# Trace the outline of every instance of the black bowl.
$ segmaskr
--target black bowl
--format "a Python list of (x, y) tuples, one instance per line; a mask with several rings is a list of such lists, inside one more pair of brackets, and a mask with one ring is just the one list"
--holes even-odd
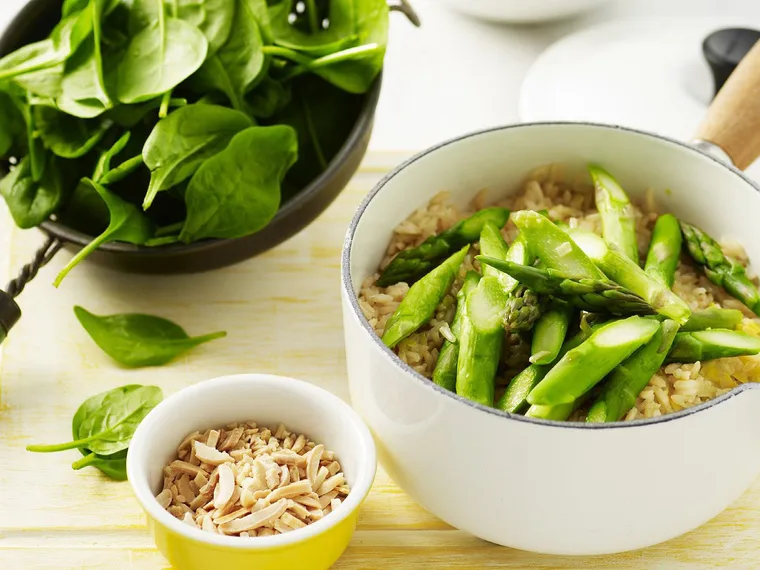
[[(381, 76), (371, 89), (365, 96), (356, 121), (345, 141), (325, 170), (300, 191), (285, 201), (269, 225), (257, 233), (238, 239), (212, 239), (190, 244), (175, 244), (150, 248), (119, 242), (105, 244), (87, 258), (125, 271), (145, 273), (181, 273), (205, 271), (240, 262), (274, 247), (302, 230), (329, 206), (344, 188), (357, 170), (367, 150), (381, 87)], [(0, 38), (0, 58), (26, 44), (44, 38), (60, 19), (62, 0), (31, 0), (17, 15)], [(63, 242), (70, 249), (77, 250), (89, 243), (93, 237), (49, 219), (41, 225), (42, 231)]]

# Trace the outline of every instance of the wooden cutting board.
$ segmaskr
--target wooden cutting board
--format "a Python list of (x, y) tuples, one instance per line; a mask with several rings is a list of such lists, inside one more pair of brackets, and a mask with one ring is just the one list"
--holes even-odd
[[(64, 441), (69, 435), (72, 415), (84, 398), (126, 383), (157, 384), (168, 394), (195, 382), (222, 375), (249, 372), (280, 374), (308, 380), (348, 399), (341, 324), (339, 262), (345, 229), (359, 202), (386, 171), (406, 157), (403, 153), (375, 153), (368, 155), (359, 173), (335, 203), (305, 231), (264, 255), (232, 267), (201, 275), (158, 277), (128, 275), (87, 263), (76, 268), (57, 291), (50, 284), (70, 254), (63, 252), (33, 282), (19, 299), (25, 314), (3, 346), (0, 364), (0, 570), (91, 568), (123, 570), (154, 570), (168, 567), (144, 527), (143, 516), (126, 483), (113, 483), (91, 468), (74, 473), (69, 464), (79, 456), (75, 451), (46, 455), (25, 452), (26, 444)], [(760, 566), (760, 484), (756, 484), (734, 506), (709, 523), (683, 537), (646, 550), (614, 556), (579, 558), (542, 556), (495, 546), (453, 529), (418, 506), (393, 483), (381, 468), (360, 516), (359, 527), (350, 547), (335, 567), (341, 569), (395, 568), (694, 568), (731, 567), (754, 568)], [(203, 346), (165, 367), (136, 370), (121, 369), (95, 346), (73, 316), (72, 306), (81, 305), (96, 313), (147, 312), (174, 319), (194, 335), (224, 329), (229, 337)], [(0, 284), (27, 262), (42, 240), (39, 232), (16, 230), (2, 206), (0, 216)], [(678, 485), (678, 481), (660, 480), (654, 465), (651, 479), (641, 485)]]

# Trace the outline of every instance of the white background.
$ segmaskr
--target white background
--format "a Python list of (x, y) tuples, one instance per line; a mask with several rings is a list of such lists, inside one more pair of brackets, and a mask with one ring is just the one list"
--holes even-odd
[[(448, 138), (480, 128), (518, 121), (518, 100), (521, 82), (536, 57), (553, 42), (565, 35), (606, 21), (650, 18), (664, 16), (682, 18), (712, 16), (721, 21), (727, 16), (756, 21), (760, 18), (760, 0), (610, 0), (599, 8), (574, 19), (552, 24), (528, 26), (512, 26), (491, 24), (469, 19), (451, 11), (438, 0), (411, 0), (423, 22), (421, 29), (414, 29), (399, 12), (393, 14), (382, 99), (378, 111), (372, 146), (373, 150), (419, 150)], [(0, 27), (4, 28), (23, 4), (25, 0), (0, 0)], [(503, 0), (512, 2), (525, 0)]]

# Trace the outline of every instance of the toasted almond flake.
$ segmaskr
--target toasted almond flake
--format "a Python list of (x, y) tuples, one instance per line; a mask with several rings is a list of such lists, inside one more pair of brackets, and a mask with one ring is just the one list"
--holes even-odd
[(319, 502), (323, 510), (328, 507), (333, 499), (337, 497), (338, 495), (337, 491), (332, 491), (320, 497)]
[(295, 466), (290, 466), (289, 469), (290, 477), (290, 481), (292, 482), (296, 482), (301, 480), (300, 474), (298, 468)]
[(275, 489), (279, 486), (280, 480), (281, 470), (277, 467), (273, 467), (268, 469), (266, 473), (266, 477), (267, 487), (270, 489)]
[(190, 482), (188, 474), (183, 474), (180, 478), (178, 482), (178, 489), (180, 494), (185, 499), (181, 502), (190, 502), (196, 498), (197, 494), (190, 486)]
[(210, 430), (207, 437), (206, 441), (206, 445), (213, 448), (216, 448), (218, 444), (220, 436), (220, 432), (217, 430)]
[(280, 479), (278, 487), (282, 487), (287, 486), (290, 482), (290, 471), (286, 465), (282, 465), (280, 469), (281, 473), (280, 474)]
[(331, 510), (334, 511), (341, 505), (341, 501), (340, 499), (336, 497), (337, 498), (332, 499), (330, 503)]
[(298, 453), (305, 447), (306, 443), (306, 439), (304, 435), (300, 434), (296, 439), (292, 447), (292, 450), (297, 453)]
[(261, 528), (257, 531), (257, 536), (261, 537), (266, 536), (273, 536), (274, 532), (272, 528), (266, 526)]
[(283, 498), (289, 498), (305, 494), (311, 490), (311, 486), (308, 480), (303, 480), (276, 489), (269, 494), (266, 499), (270, 504)]
[(257, 512), (269, 506), (269, 503), (264, 499), (266, 498), (259, 498), (251, 509), (251, 512)]
[(304, 520), (309, 517), (309, 512), (306, 507), (299, 503), (289, 500), (288, 505), (288, 511), (292, 512), (296, 516), (300, 519)]
[(250, 510), (253, 506), (257, 500), (253, 496), (253, 491), (245, 487), (241, 493), (240, 502), (243, 507)]
[(197, 439), (202, 437), (202, 433), (195, 431), (187, 436), (181, 443), (178, 448), (178, 453), (185, 450), (189, 450), (192, 446), (193, 441), (197, 440)]
[(310, 509), (309, 512), (309, 516), (313, 521), (320, 520), (324, 515), (321, 506), (317, 509)]
[(283, 424), (279, 424), (275, 433), (275, 437), (279, 439), (285, 438), (288, 433), (288, 432)]
[(225, 440), (217, 447), (221, 451), (227, 451), (231, 450), (237, 446), (243, 434), (244, 429), (240, 427), (236, 427), (226, 436)]
[(180, 505), (172, 505), (174, 506), (170, 506), (167, 510), (170, 514), (176, 518), (181, 519), (183, 518), (186, 511), (179, 506)]
[(289, 513), (285, 512), (280, 518), (280, 521), (284, 523), (293, 529), (297, 529), (302, 528), (306, 526), (306, 524), (300, 520)]
[(291, 527), (290, 527), (284, 523), (280, 520), (275, 520), (277, 521), (274, 521), (273, 525), (275, 529), (276, 530), (282, 534), (284, 534), (293, 530), (295, 530)]
[(299, 504), (303, 505), (307, 507), (318, 509), (322, 508), (320, 503), (318, 499), (309, 496), (303, 495), (293, 497), (292, 500)]
[(223, 463), (232, 462), (233, 458), (228, 453), (219, 451), (215, 448), (198, 441), (194, 442), (194, 450), (195, 454), (204, 464), (217, 466)]
[(316, 492), (328, 477), (329, 473), (325, 466), (320, 466), (316, 476), (312, 484), (312, 489)]
[(156, 498), (163, 509), (167, 509), (170, 505), (172, 501), (172, 494), (170, 489), (163, 489)]
[(340, 493), (338, 494), (347, 495), (348, 495), (350, 491), (349, 487), (344, 484), (344, 485), (339, 486), (334, 489)]
[(336, 461), (332, 461), (327, 467), (328, 471), (331, 476), (333, 476), (339, 472), (340, 470), (340, 464)]
[(218, 467), (219, 478), (219, 482), (214, 491), (214, 507), (217, 509), (223, 509), (231, 498), (236, 487), (235, 482), (235, 478), (231, 468), (227, 464), (223, 464)]
[(240, 508), (230, 513), (218, 518), (214, 521), (217, 525), (221, 525), (230, 522), (250, 513), (250, 510), (246, 508)]
[(294, 441), (292, 435), (288, 435), (283, 442), (282, 446), (286, 449), (291, 449), (293, 445)]
[(193, 517), (191, 513), (189, 512), (185, 512), (182, 521), (183, 522), (188, 525), (197, 528), (197, 526)]
[(201, 526), (202, 530), (211, 532), (216, 533), (217, 529), (212, 520), (212, 518), (210, 515), (206, 515), (203, 519)]
[(178, 460), (174, 460), (170, 465), (171, 469), (177, 472), (181, 473), (185, 473), (194, 477), (199, 473), (205, 473), (200, 466), (196, 466), (184, 461)]
[(291, 451), (280, 451), (272, 454), (272, 457), (275, 462), (281, 465), (292, 465), (305, 466), (307, 462), (306, 457), (297, 454)]
[(306, 476), (313, 486), (315, 483), (317, 477), (317, 473), (319, 469), (319, 464), (324, 450), (324, 446), (320, 444), (315, 446), (306, 456), (307, 461), (306, 468)]
[(316, 492), (321, 496), (334, 490), (335, 488), (344, 483), (345, 479), (342, 473), (338, 473), (328, 479), (318, 488)]
[(323, 455), (322, 459), (326, 461), (331, 462), (335, 459), (334, 452), (327, 450), (323, 453)]
[(250, 531), (262, 526), (273, 523), (278, 520), (287, 509), (287, 501), (283, 499), (259, 511), (220, 526), (219, 529), (226, 534), (236, 534), (245, 531)]

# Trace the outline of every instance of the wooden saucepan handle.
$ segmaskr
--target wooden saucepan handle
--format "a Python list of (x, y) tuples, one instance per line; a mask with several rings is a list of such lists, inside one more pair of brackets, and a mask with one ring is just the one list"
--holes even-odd
[(721, 89), (708, 110), (707, 114), (696, 135), (696, 139), (707, 141), (720, 147), (730, 157), (737, 168), (744, 170), (760, 155), (760, 41), (758, 41), (744, 57)]

